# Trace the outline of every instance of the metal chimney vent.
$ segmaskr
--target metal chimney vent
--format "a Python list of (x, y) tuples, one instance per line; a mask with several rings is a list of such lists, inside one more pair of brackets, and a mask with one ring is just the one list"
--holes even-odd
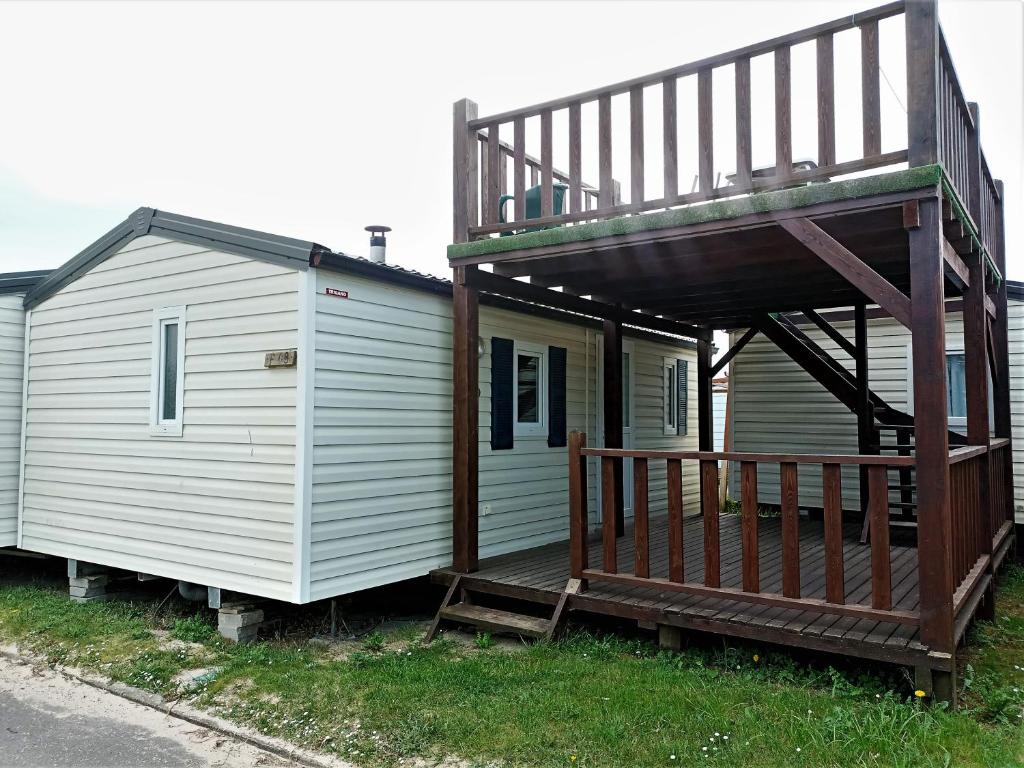
[(369, 258), (373, 263), (382, 264), (386, 263), (386, 233), (391, 231), (391, 227), (379, 225), (371, 225), (364, 228), (371, 233)]

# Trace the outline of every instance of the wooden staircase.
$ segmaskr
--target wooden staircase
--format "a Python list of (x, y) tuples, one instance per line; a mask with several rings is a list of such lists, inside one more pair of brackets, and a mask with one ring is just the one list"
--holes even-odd
[[(783, 314), (773, 314), (760, 317), (756, 327), (849, 409), (856, 412), (858, 404), (858, 389), (856, 376), (812, 339), (790, 318)], [(867, 393), (873, 439), (868, 451), (874, 454), (908, 456), (914, 456), (914, 416), (889, 406), (879, 395), (869, 389)], [(890, 469), (897, 477), (891, 477), (888, 486), (889, 493), (890, 526), (894, 528), (916, 529), (916, 487), (914, 467)], [(853, 346), (834, 329), (826, 331), (848, 354)], [(964, 435), (949, 431), (950, 445), (965, 444)], [(865, 544), (869, 537), (869, 522), (866, 515), (860, 540)], [(899, 500), (893, 499), (898, 492)]]
[(435, 638), (443, 622), (473, 627), (498, 634), (508, 634), (537, 639), (553, 639), (561, 629), (565, 618), (570, 598), (580, 591), (580, 580), (570, 579), (563, 590), (551, 618), (544, 618), (510, 611), (480, 604), (488, 599), (488, 594), (474, 589), (463, 581), (461, 574), (457, 574), (451, 583), (448, 591), (425, 637), (425, 642), (429, 643)]

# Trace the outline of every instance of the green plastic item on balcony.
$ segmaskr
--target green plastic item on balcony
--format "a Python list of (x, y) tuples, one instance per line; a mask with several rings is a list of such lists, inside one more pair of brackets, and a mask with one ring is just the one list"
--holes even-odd
[[(529, 188), (525, 192), (526, 219), (536, 219), (541, 217), (541, 184)], [(552, 215), (561, 215), (564, 211), (563, 205), (567, 185), (556, 182), (552, 184)], [(499, 223), (507, 223), (505, 212), (505, 206), (507, 202), (514, 199), (514, 195), (502, 195), (499, 199)], [(523, 232), (533, 232), (543, 230), (551, 227), (533, 227), (518, 231), (506, 231), (501, 233), (502, 237)]]

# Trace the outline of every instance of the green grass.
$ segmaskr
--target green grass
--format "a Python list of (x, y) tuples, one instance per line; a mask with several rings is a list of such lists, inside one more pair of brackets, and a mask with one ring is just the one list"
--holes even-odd
[[(471, 765), (588, 766), (1008, 766), (1024, 764), (1024, 696), (1024, 571), (1016, 568), (1004, 579), (996, 623), (979, 625), (965, 660), (966, 707), (958, 714), (914, 702), (908, 681), (897, 671), (873, 665), (833, 668), (796, 661), (792, 655), (751, 646), (716, 645), (669, 655), (646, 642), (577, 632), (560, 642), (510, 649), (507, 644), (440, 640), (426, 648), (407, 629), (375, 633), (340, 650), (296, 642), (234, 646), (218, 640), (204, 617), (155, 618), (151, 605), (102, 604), (71, 605), (61, 593), (34, 587), (0, 587), (0, 638), (30, 647), (54, 660), (90, 668), (135, 685), (173, 695), (172, 676), (187, 667), (219, 667), (187, 694), (195, 703), (267, 733), (365, 765), (397, 765), (411, 757), (461, 757)], [(170, 629), (170, 637), (202, 646), (169, 647), (152, 632), (154, 628)]]

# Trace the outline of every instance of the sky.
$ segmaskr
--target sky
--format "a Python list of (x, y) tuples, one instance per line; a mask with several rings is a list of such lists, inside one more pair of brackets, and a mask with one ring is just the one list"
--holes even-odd
[[(0, 3), (0, 104), (0, 272), (58, 267), (142, 205), (314, 241), (348, 253), (367, 253), (366, 224), (390, 224), (388, 261), (434, 274), (447, 275), (445, 247), (451, 240), (451, 103), (465, 96), (477, 102), (482, 117), (666, 68), (872, 7), (879, 2), (733, 2), (356, 3)], [(1024, 279), (1022, 200), (1023, 5), (1015, 0), (940, 0), (939, 14), (967, 98), (980, 104), (983, 145), (994, 173), (1006, 183), (1009, 278)], [(881, 35), (883, 150), (904, 148), (906, 88), (902, 33), (883, 22)], [(859, 44), (856, 32), (836, 41), (837, 113), (841, 160), (847, 145), (859, 149)], [(813, 46), (793, 51), (794, 157), (813, 156), (815, 148)], [(755, 165), (773, 163), (771, 62), (766, 56), (753, 64)], [(715, 77), (716, 173), (734, 168), (728, 75)], [(687, 187), (697, 165), (684, 137), (680, 146), (680, 187)], [(628, 143), (618, 140), (614, 175), (628, 180)], [(649, 196), (660, 186), (659, 156), (648, 151)], [(584, 175), (596, 177), (596, 153), (584, 142)], [(648, 93), (648, 128), (659, 125), (657, 93)], [(623, 104), (617, 101), (614, 132), (625, 137)], [(679, 103), (689, 104), (693, 85), (680, 82)], [(559, 140), (554, 163), (564, 166), (567, 150)], [(561, 116), (555, 119), (556, 136), (566, 136)]]

